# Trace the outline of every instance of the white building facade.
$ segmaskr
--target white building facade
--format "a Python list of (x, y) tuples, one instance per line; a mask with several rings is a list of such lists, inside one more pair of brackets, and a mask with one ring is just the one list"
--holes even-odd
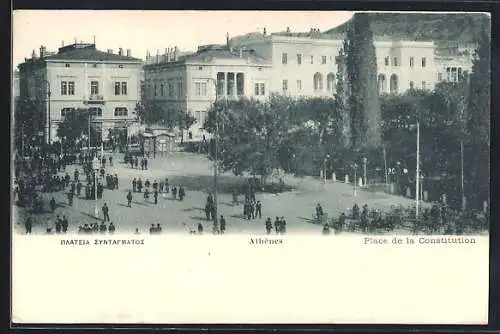
[(50, 134), (51, 141), (57, 140), (57, 127), (67, 114), (74, 110), (83, 109), (89, 110), (92, 114), (91, 122), (95, 128), (101, 130), (104, 135), (107, 129), (114, 128), (122, 128), (136, 121), (135, 108), (140, 98), (140, 76), (142, 60), (131, 57), (131, 53), (128, 49), (125, 54), (121, 48), (116, 55), (111, 49), (104, 52), (96, 49), (95, 44), (83, 43), (77, 43), (59, 48), (58, 53), (48, 53), (42, 45), (39, 56), (34, 55), (19, 66), (21, 81), (21, 96), (40, 102), (40, 112), (44, 114), (45, 124), (44, 136), (47, 142)]
[(172, 107), (179, 108), (194, 116), (196, 122), (183, 134), (186, 141), (199, 141), (206, 134), (202, 128), (207, 116), (207, 112), (216, 99), (236, 99), (243, 97), (264, 100), (269, 94), (271, 64), (262, 58), (241, 50), (235, 51), (230, 49), (225, 45), (213, 45), (199, 48), (198, 52), (184, 56), (171, 55), (151, 57), (147, 60), (144, 68), (145, 78), (145, 99), (155, 101), (166, 108)]

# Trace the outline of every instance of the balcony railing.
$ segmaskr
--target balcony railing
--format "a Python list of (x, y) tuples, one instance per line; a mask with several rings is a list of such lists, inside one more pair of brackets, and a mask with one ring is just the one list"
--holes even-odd
[(87, 95), (84, 99), (84, 103), (87, 104), (105, 104), (104, 97), (101, 95), (89, 95), (87, 98)]

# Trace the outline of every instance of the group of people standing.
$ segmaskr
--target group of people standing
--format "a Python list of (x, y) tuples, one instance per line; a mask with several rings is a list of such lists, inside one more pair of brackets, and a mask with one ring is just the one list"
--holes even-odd
[[(286, 221), (283, 216), (281, 218), (277, 216), (274, 222), (274, 226), (275, 234), (285, 234), (286, 232)], [(270, 217), (268, 217), (265, 222), (265, 226), (266, 232), (268, 235), (272, 233), (273, 227), (273, 222), (272, 222)]]
[(104, 221), (102, 221), (100, 225), (97, 222), (89, 224), (84, 224), (79, 226), (78, 229), (78, 233), (81, 234), (93, 234), (98, 233), (105, 234), (107, 231), (110, 235), (114, 233), (116, 229), (115, 225), (111, 222), (110, 223), (107, 227)]

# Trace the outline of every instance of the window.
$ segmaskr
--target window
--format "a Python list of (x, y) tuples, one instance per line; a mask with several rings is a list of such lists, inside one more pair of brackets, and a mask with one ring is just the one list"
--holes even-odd
[(88, 109), (90, 114), (90, 115), (95, 116), (102, 116), (102, 109), (99, 107), (92, 107)]
[(450, 81), (451, 79), (451, 68), (449, 67), (448, 66), (446, 70), (447, 72), (447, 79), (445, 80)]
[(91, 81), (91, 95), (98, 95), (99, 93), (99, 86), (98, 81)]
[(389, 66), (389, 57), (385, 57), (384, 60), (384, 62), (385, 66)]
[(178, 97), (182, 97), (183, 95), (183, 85), (182, 81), (179, 80), (177, 84), (177, 91)]
[(422, 67), (426, 67), (426, 58), (424, 57), (422, 57), (421, 61), (421, 65)]
[(282, 53), (282, 64), (287, 64), (287, 53)]
[(422, 81), (422, 90), (426, 90), (427, 89), (426, 82), (424, 81)]
[(314, 57), (312, 54), (310, 57), (310, 64), (314, 64)]
[(315, 91), (319, 91), (323, 90), (323, 82), (322, 75), (319, 73), (315, 73), (314, 78), (313, 76), (314, 89)]
[(115, 82), (115, 95), (120, 95), (120, 82)]
[(174, 86), (173, 82), (169, 81), (171, 82), (168, 82), (168, 96), (170, 97), (174, 97)]
[(398, 57), (394, 57), (393, 60), (393, 65), (394, 67), (398, 67), (399, 66), (399, 62)]
[(378, 79), (378, 85), (379, 93), (383, 93), (386, 92), (387, 88), (386, 85), (386, 76), (383, 74), (379, 74)]
[(254, 90), (254, 95), (259, 96), (264, 96), (265, 94), (265, 84), (263, 83), (255, 83)]
[(61, 111), (61, 117), (65, 117), (70, 116), (73, 111), (74, 113), (75, 108), (62, 108)]
[(335, 77), (333, 73), (329, 73), (327, 76), (327, 88), (328, 92), (332, 92), (333, 93), (335, 89)]
[(410, 81), (409, 86), (412, 91), (414, 88), (414, 82), (412, 81)]
[(454, 66), (451, 70), (452, 78), (452, 82), (457, 82), (458, 80), (457, 72), (457, 68), (455, 67)]
[(73, 81), (69, 81), (68, 84), (68, 95), (75, 95), (75, 82)]
[(326, 56), (322, 56), (322, 64), (326, 64), (327, 61), (327, 57)]
[(235, 77), (234, 73), (227, 73), (227, 96), (233, 96), (234, 94), (234, 84)]
[(461, 81), (463, 77), (462, 68), (458, 68), (458, 81)]
[(302, 64), (302, 54), (297, 54), (297, 64), (300, 65)]
[(244, 95), (244, 74), (242, 73), (237, 73), (236, 78), (236, 85), (237, 95), (240, 96)]
[(217, 75), (217, 81), (216, 79), (217, 85), (217, 95), (220, 96), (224, 95), (225, 88), (225, 76), (226, 76), (225, 72), (218, 72)]
[(128, 112), (127, 108), (123, 107), (117, 107), (114, 112), (114, 116), (128, 116)]
[(283, 80), (282, 85), (282, 89), (285, 94), (288, 90), (288, 80)]
[(412, 69), (414, 66), (414, 57), (410, 57), (409, 61), (409, 65)]
[(70, 64), (66, 63), (65, 66), (67, 68), (71, 67), (70, 66)]
[(62, 81), (61, 84), (61, 95), (67, 95), (67, 83), (66, 81)]
[[(154, 87), (154, 96), (157, 96), (157, 85), (155, 82)], [(119, 95), (119, 86), (118, 87), (118, 94), (116, 95)], [(117, 84), (119, 85), (119, 83)]]
[(301, 91), (302, 89), (302, 85), (301, 80), (297, 80), (296, 83), (297, 87), (297, 91)]
[(442, 73), (440, 71), (437, 76), (438, 83), (439, 81), (440, 83), (443, 79)]
[(194, 116), (195, 120), (196, 123), (200, 123), (201, 121), (201, 111), (195, 111), (195, 112)]
[(195, 96), (206, 96), (207, 94), (207, 83), (205, 82), (196, 82), (195, 85)]
[[(123, 95), (127, 95), (127, 82), (122, 82), (121, 85), (121, 94)], [(163, 88), (162, 86), (162, 90), (163, 92)], [(162, 94), (163, 96), (163, 93)]]
[(398, 93), (399, 89), (398, 84), (398, 78), (396, 74), (392, 74), (390, 78), (390, 92), (394, 94), (394, 93)]

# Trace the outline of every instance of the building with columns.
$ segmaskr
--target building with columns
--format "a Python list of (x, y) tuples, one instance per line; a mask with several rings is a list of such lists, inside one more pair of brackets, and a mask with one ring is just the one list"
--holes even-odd
[(18, 66), (20, 75), (20, 97), (36, 101), (45, 124), (41, 130), (43, 134), (45, 142), (57, 140), (57, 126), (71, 110), (83, 109), (89, 110), (93, 114), (91, 122), (95, 128), (105, 134), (107, 129), (114, 128), (121, 128), (135, 121), (135, 107), (140, 98), (140, 74), (143, 60), (131, 57), (131, 50), (124, 51), (120, 48), (117, 54), (109, 49), (105, 52), (96, 49), (95, 43), (76, 43), (59, 48), (57, 53), (47, 51), (45, 46), (41, 46), (38, 56), (34, 50), (31, 58), (25, 58), (25, 62)]
[(148, 56), (144, 67), (145, 95), (146, 100), (155, 101), (166, 108), (172, 107), (179, 108), (194, 116), (196, 121), (184, 134), (185, 140), (199, 141), (205, 133), (202, 128), (209, 109), (216, 99), (236, 99), (244, 97), (262, 100), (268, 96), (269, 92), (271, 63), (253, 53), (242, 49), (234, 50), (226, 45), (208, 45), (199, 47), (197, 52), (188, 54), (180, 54), (177, 48), (167, 49), (164, 55)]

